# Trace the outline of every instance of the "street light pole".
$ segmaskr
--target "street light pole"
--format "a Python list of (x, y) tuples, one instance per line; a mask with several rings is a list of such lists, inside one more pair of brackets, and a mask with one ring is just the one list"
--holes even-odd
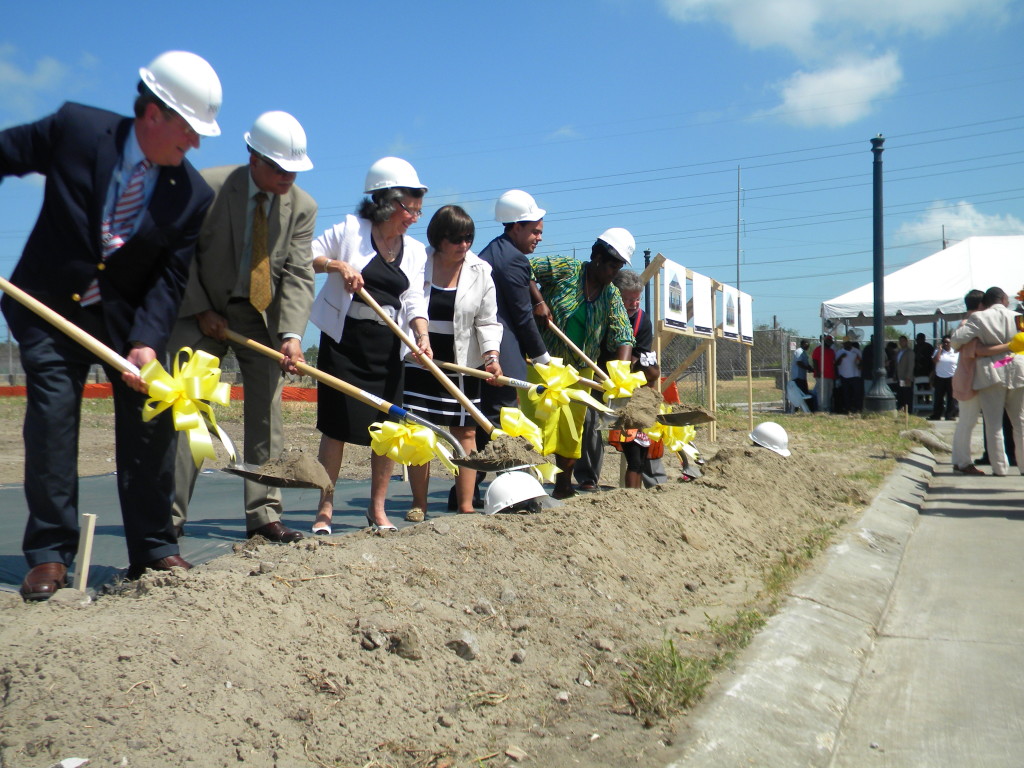
[(893, 411), (896, 407), (895, 397), (887, 383), (884, 363), (885, 357), (884, 325), (885, 321), (884, 288), (883, 188), (882, 169), (883, 135), (871, 139), (873, 158), (873, 331), (872, 347), (873, 355), (872, 365), (874, 376), (869, 392), (864, 396), (864, 411), (875, 412)]

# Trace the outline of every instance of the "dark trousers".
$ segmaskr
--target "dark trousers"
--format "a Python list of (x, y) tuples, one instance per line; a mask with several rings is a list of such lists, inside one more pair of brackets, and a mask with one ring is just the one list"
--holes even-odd
[[(29, 513), (22, 547), (30, 568), (46, 562), (60, 562), (70, 566), (77, 552), (79, 534), (78, 513), (78, 457), (82, 394), (90, 366), (99, 361), (83, 347), (41, 321), (20, 343), (21, 362), (27, 377), (27, 405), (23, 431), (25, 443), (25, 491)], [(171, 522), (174, 460), (174, 430), (168, 411), (145, 424), (141, 419), (145, 396), (127, 387), (116, 370), (107, 369), (114, 394), (117, 483), (130, 564), (141, 564), (179, 553)], [(83, 309), (70, 319), (89, 333), (108, 344), (100, 308)]]
[(896, 390), (896, 397), (897, 409), (901, 409), (905, 408), (909, 411), (913, 411), (913, 386), (898, 386)]
[(952, 377), (945, 378), (936, 376), (934, 377), (933, 392), (933, 410), (931, 416), (932, 419), (940, 419), (944, 414), (946, 419), (951, 419), (955, 417), (957, 408), (957, 403), (952, 394)]
[(863, 406), (863, 394), (864, 390), (863, 379), (859, 376), (852, 377), (840, 377), (841, 385), (840, 389), (843, 412), (850, 413), (857, 413), (861, 411)]

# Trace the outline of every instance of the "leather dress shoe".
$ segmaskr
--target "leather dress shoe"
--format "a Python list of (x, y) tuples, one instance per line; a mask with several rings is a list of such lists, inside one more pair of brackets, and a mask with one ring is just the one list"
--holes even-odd
[(247, 532), (247, 538), (253, 538), (256, 536), (261, 536), (271, 542), (276, 543), (290, 543), (298, 541), (304, 538), (304, 535), (298, 531), (287, 527), (279, 521), (274, 521), (258, 528)]
[(140, 564), (133, 564), (129, 568), (125, 577), (129, 580), (135, 580), (140, 578), (146, 570), (165, 571), (169, 571), (175, 567), (180, 567), (187, 570), (192, 568), (192, 565), (178, 555), (173, 555)]
[(63, 588), (66, 584), (67, 567), (63, 563), (55, 562), (48, 562), (32, 567), (26, 575), (19, 591), (25, 601), (43, 601), (48, 599), (59, 589)]

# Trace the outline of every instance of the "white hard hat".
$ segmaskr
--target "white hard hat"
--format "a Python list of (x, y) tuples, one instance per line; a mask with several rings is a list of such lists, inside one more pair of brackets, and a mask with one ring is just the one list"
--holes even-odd
[(270, 160), (284, 170), (291, 172), (307, 171), (314, 166), (306, 152), (307, 144), (306, 135), (298, 120), (288, 113), (281, 111), (270, 111), (258, 116), (250, 131), (244, 134), (245, 143), (254, 151)]
[(495, 220), (499, 223), (504, 224), (540, 221), (545, 216), (546, 211), (538, 207), (533, 197), (525, 191), (515, 189), (507, 191), (500, 196), (495, 205)]
[(364, 191), (368, 194), (378, 190), (399, 187), (414, 189), (420, 189), (426, 192), (428, 188), (421, 183), (415, 170), (409, 162), (397, 157), (385, 157), (378, 160), (370, 167), (365, 180)]
[(559, 506), (559, 502), (547, 495), (539, 481), (529, 473), (521, 471), (513, 471), (500, 474), (491, 482), (485, 495), (484, 513), (490, 515), (524, 501), (535, 500), (543, 507), (549, 508)]
[(146, 67), (140, 68), (139, 73), (142, 81), (165, 105), (179, 114), (198, 134), (211, 137), (220, 135), (220, 129), (215, 119), (222, 103), (222, 86), (217, 74), (206, 60), (195, 54), (183, 51), (169, 51), (159, 55)]
[(624, 263), (629, 263), (635, 250), (636, 245), (635, 240), (629, 231), (624, 228), (619, 227), (615, 227), (605, 230), (597, 239), (610, 246)]
[(787, 458), (791, 453), (788, 448), (788, 434), (782, 426), (775, 422), (768, 421), (758, 425), (749, 436), (754, 443), (767, 448)]

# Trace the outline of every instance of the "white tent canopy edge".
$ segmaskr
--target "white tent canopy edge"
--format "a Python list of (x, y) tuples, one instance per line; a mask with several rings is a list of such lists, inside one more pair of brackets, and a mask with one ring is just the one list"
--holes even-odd
[[(963, 296), (971, 289), (985, 290), (992, 286), (1001, 286), (1012, 298), (1024, 285), (1024, 236), (974, 236), (885, 276), (884, 283), (885, 325), (933, 322), (941, 318), (951, 321), (959, 320), (964, 314)], [(869, 325), (873, 323), (873, 283), (869, 283), (821, 304), (821, 319), (841, 321), (848, 325)]]

